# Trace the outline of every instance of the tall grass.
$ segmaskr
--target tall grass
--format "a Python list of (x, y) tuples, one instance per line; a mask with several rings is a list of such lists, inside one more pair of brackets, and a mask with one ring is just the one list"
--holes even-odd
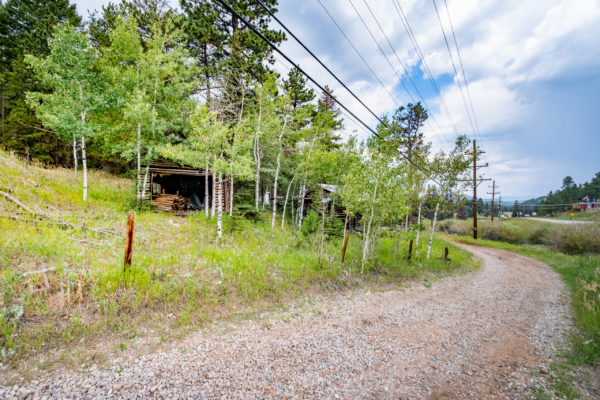
[[(361, 240), (358, 234), (351, 237), (344, 266), (339, 261), (341, 239), (334, 238), (326, 242), (321, 253), (313, 243), (319, 240), (298, 234), (292, 229), (272, 229), (267, 222), (252, 222), (239, 217), (224, 217), (224, 239), (216, 241), (216, 221), (206, 218), (201, 212), (185, 218), (149, 211), (139, 211), (136, 216), (132, 267), (123, 272), (123, 239), (92, 232), (63, 227), (42, 221), (35, 223), (8, 218), (19, 210), (10, 202), (0, 200), (0, 278), (0, 356), (6, 361), (14, 362), (27, 356), (76, 343), (89, 343), (100, 337), (112, 337), (116, 340), (127, 340), (150, 328), (160, 335), (196, 327), (214, 320), (276, 307), (310, 292), (327, 293), (363, 285), (395, 284), (424, 274), (447, 273), (476, 267), (467, 252), (451, 245), (452, 262), (442, 261), (441, 256), (446, 243), (435, 239), (432, 260), (424, 260), (426, 240), (422, 240), (418, 255), (410, 264), (406, 258), (407, 237), (388, 234), (378, 241), (374, 259), (364, 274), (360, 273)], [(75, 223), (125, 232), (127, 206), (135, 198), (133, 182), (91, 170), (88, 203), (81, 202), (79, 178), (72, 171), (60, 169), (47, 170), (37, 166), (28, 167), (14, 158), (0, 153), (7, 166), (0, 170), (0, 186), (31, 207), (40, 209)]]
[[(555, 224), (530, 220), (518, 219), (509, 221), (495, 222), (486, 221), (478, 223), (478, 234), (480, 238), (488, 240), (505, 242), (513, 244), (539, 244), (547, 246), (556, 251), (568, 254), (600, 254), (600, 224)], [(461, 221), (457, 220), (445, 220), (440, 225), (440, 230), (450, 233), (467, 236), (472, 233), (473, 225), (472, 220)]]

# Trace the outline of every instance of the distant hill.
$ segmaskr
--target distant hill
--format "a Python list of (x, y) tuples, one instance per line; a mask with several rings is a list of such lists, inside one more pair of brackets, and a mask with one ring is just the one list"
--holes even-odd
[[(527, 205), (536, 205), (541, 203), (546, 197), (547, 196), (541, 196), (537, 198), (533, 198), (526, 200), (516, 200), (520, 203), (518, 204)], [(511, 206), (513, 205), (515, 200), (514, 199), (510, 199), (508, 200), (504, 200), (500, 203), (505, 206)]]
[(547, 196), (540, 196), (542, 197), (534, 198), (530, 199), (520, 203), (520, 204), (527, 205), (537, 205), (541, 203), (546, 197)]

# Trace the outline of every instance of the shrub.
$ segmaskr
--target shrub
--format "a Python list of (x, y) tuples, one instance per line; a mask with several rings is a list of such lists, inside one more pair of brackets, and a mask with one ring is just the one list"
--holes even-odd
[(566, 225), (555, 228), (548, 238), (546, 243), (556, 250), (568, 254), (577, 254), (600, 253), (600, 226), (596, 224), (582, 224), (580, 225)]

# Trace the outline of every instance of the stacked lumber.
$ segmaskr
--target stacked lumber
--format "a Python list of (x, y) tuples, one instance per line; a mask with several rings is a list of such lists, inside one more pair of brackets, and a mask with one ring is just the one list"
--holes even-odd
[(185, 208), (187, 203), (187, 199), (181, 196), (174, 194), (159, 194), (153, 199), (154, 206), (161, 210), (169, 212), (178, 211), (183, 211)]

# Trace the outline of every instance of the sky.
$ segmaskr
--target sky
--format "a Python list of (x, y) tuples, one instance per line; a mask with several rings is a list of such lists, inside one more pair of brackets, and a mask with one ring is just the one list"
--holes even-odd
[[(458, 133), (476, 140), (485, 152), (482, 160), (490, 165), (480, 170), (486, 177), (495, 179), (503, 198), (509, 200), (538, 197), (560, 187), (563, 177), (570, 175), (579, 183), (589, 181), (600, 168), (600, 0), (445, 0), (435, 0), (452, 55), (451, 59), (432, 0), (280, 0), (278, 17), (344, 82), (378, 115), (390, 114), (399, 106), (419, 100), (426, 105), (431, 117), (423, 129), (426, 139), (432, 143), (435, 150), (449, 150)], [(320, 83), (332, 87), (336, 96), (371, 127), (375, 127), (376, 119), (354, 99), (292, 39), (288, 39), (280, 48)], [(346, 135), (368, 136), (368, 131), (346, 115), (344, 124)], [(76, 0), (79, 13), (85, 17), (88, 10), (99, 8), (108, 1)], [(415, 50), (401, 18), (402, 10), (424, 58), (424, 63)], [(277, 55), (275, 69), (286, 75), (290, 65)], [(462, 62), (461, 67), (452, 34), (452, 23)], [(348, 41), (324, 10), (329, 12), (346, 36)], [(442, 96), (436, 95), (430, 79), (434, 81)], [(487, 181), (480, 186), (480, 192), (487, 192)], [(424, 71), (427, 64), (432, 77)]]

